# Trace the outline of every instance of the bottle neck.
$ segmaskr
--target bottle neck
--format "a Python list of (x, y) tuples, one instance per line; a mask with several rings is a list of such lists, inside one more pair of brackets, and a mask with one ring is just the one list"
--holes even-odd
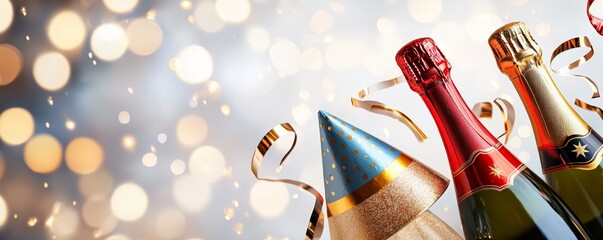
[(583, 135), (588, 133), (590, 128), (586, 123), (576, 112), (565, 99), (542, 62), (542, 60), (538, 59), (520, 71), (519, 74), (511, 78), (512, 82), (518, 93), (529, 116), (538, 146), (540, 149), (548, 147), (554, 147), (562, 145), (569, 136), (578, 134)]
[(472, 161), (480, 153), (493, 151), (502, 145), (483, 125), (473, 114), (450, 79), (446, 79), (439, 84), (427, 90), (421, 95), (435, 121), (443, 141), (448, 157), (452, 173), (454, 174)]

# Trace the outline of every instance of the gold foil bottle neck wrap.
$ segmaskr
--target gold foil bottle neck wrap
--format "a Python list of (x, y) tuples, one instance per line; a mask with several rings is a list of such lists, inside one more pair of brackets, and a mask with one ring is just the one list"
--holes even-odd
[(542, 50), (536, 42), (523, 22), (512, 22), (501, 27), (492, 34), (489, 39), (489, 44), (493, 52), (496, 61), (501, 71), (513, 79), (519, 75), (531, 65), (541, 63)]

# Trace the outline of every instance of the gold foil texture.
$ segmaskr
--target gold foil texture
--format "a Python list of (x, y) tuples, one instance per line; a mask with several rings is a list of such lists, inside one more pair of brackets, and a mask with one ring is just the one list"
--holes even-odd
[[(329, 224), (332, 239), (385, 239), (392, 236), (409, 224), (430, 207), (443, 193), (449, 184), (448, 180), (422, 164), (418, 161), (414, 161), (392, 182), (353, 208), (348, 210), (341, 214), (329, 218)], [(439, 229), (432, 232), (439, 233)], [(411, 231), (413, 235), (417, 231)], [(423, 228), (422, 232), (427, 231)]]
[[(538, 146), (561, 145), (568, 135), (579, 134), (586, 134), (589, 130), (588, 126), (563, 98), (561, 93), (542, 62), (542, 52), (540, 47), (535, 41), (526, 26), (520, 22), (514, 22), (499, 28), (490, 38), (489, 42), (498, 64), (502, 72), (508, 75), (522, 99), (534, 99), (529, 101), (537, 107), (535, 114), (539, 114), (541, 118), (532, 118), (532, 125), (544, 126), (544, 131), (535, 131)], [(539, 89), (558, 92), (558, 94), (539, 94)], [(571, 44), (566, 44), (564, 48), (570, 49)], [(582, 124), (575, 124), (577, 118)], [(543, 123), (542, 119), (552, 119)], [(564, 51), (557, 49), (558, 54)], [(572, 69), (571, 65), (566, 69)]]
[(508, 24), (507, 24), (495, 31), (490, 37), (488, 41), (492, 50), (498, 66), (502, 72), (509, 76), (512, 80), (515, 78), (532, 65), (541, 63), (542, 51), (540, 47), (535, 41), (523, 22), (513, 22)]

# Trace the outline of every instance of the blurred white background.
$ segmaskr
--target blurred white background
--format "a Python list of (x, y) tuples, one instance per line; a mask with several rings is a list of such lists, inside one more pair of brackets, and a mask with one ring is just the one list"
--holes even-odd
[[(263, 176), (301, 180), (323, 191), (323, 183), (316, 111), (323, 109), (367, 131), (415, 157), (450, 178), (445, 152), (434, 123), (422, 101), (405, 83), (370, 97), (405, 111), (430, 137), (426, 143), (418, 143), (408, 129), (396, 121), (352, 107), (349, 100), (364, 86), (402, 74), (394, 60), (395, 52), (410, 40), (426, 36), (433, 37), (452, 65), (453, 80), (469, 105), (501, 96), (514, 102), (517, 113), (516, 127), (507, 146), (536, 172), (541, 172), (533, 135), (527, 116), (511, 83), (497, 68), (486, 40), (493, 31), (507, 22), (524, 21), (542, 48), (547, 66), (552, 51), (562, 42), (572, 37), (589, 35), (595, 49), (594, 59), (575, 70), (601, 83), (603, 76), (597, 69), (603, 58), (599, 53), (603, 40), (589, 24), (586, 14), (586, 0), (510, 0), (498, 1), (388, 0), (384, 1), (204, 0), (163, 1), (151, 0), (14, 1), (0, 0), (0, 93), (0, 150), (3, 157), (0, 184), (0, 238), (15, 239), (302, 239), (314, 199), (297, 187), (256, 181), (250, 170), (251, 157), (260, 139), (269, 129), (282, 122), (292, 122), (299, 135), (298, 144), (279, 174), (274, 169), (290, 143), (286, 139), (270, 152), (261, 172)], [(462, 234), (453, 185), (430, 210)], [(578, 78), (553, 75), (569, 102), (578, 97), (600, 106), (601, 100), (590, 100), (590, 87)], [(580, 113), (594, 129), (603, 132), (601, 120), (596, 114), (579, 109)], [(503, 131), (500, 115), (483, 123), (495, 134)], [(555, 66), (566, 64), (587, 51), (583, 49), (561, 56)], [(603, 8), (596, 1), (591, 12), (603, 17)], [(322, 239), (330, 239), (327, 228)]]

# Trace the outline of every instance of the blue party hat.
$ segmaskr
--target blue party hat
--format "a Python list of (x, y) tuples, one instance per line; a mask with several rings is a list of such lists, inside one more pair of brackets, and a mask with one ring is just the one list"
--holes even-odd
[[(335, 239), (384, 239), (401, 233), (404, 227), (422, 215), (443, 193), (449, 184), (448, 180), (433, 170), (411, 157), (375, 137), (352, 125), (324, 111), (319, 111), (318, 115), (319, 121), (325, 190), (331, 237)], [(449, 239), (459, 239), (458, 234), (436, 217), (433, 221), (432, 237), (445, 237)], [(411, 227), (405, 235), (423, 236)]]

